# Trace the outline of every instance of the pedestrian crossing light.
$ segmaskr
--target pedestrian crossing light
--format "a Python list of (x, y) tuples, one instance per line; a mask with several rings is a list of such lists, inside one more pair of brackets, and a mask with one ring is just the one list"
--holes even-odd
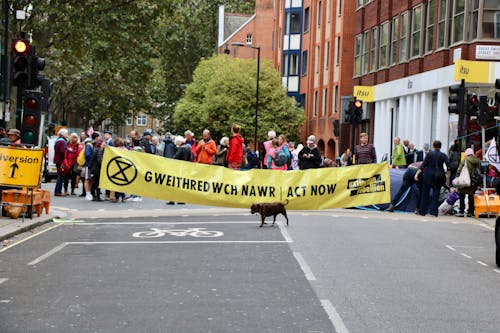
[(30, 43), (25, 39), (19, 38), (14, 40), (12, 47), (12, 71), (13, 85), (14, 85), (20, 88), (25, 88), (28, 86), (29, 82), (30, 66), (29, 57), (31, 50)]
[(479, 102), (478, 98), (476, 94), (473, 94), (468, 96), (468, 101), (467, 114), (472, 117), (477, 117), (478, 115), (479, 106)]

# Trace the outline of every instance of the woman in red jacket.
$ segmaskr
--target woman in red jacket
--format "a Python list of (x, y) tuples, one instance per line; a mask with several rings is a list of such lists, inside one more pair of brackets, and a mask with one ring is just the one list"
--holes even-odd
[(239, 170), (241, 166), (243, 155), (243, 148), (244, 138), (240, 134), (240, 125), (234, 124), (231, 130), (232, 136), (229, 142), (229, 147), (226, 158), (230, 169), (234, 169)]
[(77, 180), (78, 171), (75, 167), (77, 164), (77, 159), (78, 155), (82, 149), (82, 145), (79, 141), (78, 133), (71, 133), (67, 146), (66, 154), (65, 158), (67, 161), (65, 164), (69, 166), (69, 171), (66, 176), (64, 180), (64, 191), (67, 195), (68, 191), (68, 184), (71, 180), (71, 195), (75, 195), (74, 191), (78, 184)]

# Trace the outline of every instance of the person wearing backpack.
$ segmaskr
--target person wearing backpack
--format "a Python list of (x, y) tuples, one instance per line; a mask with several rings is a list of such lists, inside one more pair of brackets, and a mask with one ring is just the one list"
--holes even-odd
[[(467, 167), (471, 180), (471, 185), (468, 187), (458, 188), (459, 196), (459, 213), (455, 215), (462, 218), (465, 213), (465, 200), (466, 194), (468, 197), (468, 206), (467, 217), (470, 217), (474, 215), (475, 206), (474, 205), (474, 195), (476, 190), (482, 183), (482, 177), (478, 178), (477, 174), (478, 170), (480, 175), (481, 165), (481, 161), (475, 156), (473, 151), (471, 148), (467, 148), (464, 154), (465, 158), (461, 162), (459, 166), (456, 174), (460, 175), (463, 167)], [(474, 172), (477, 176), (472, 176)], [(477, 182), (473, 183), (473, 178)]]
[(279, 146), (279, 138), (273, 138), (271, 144), (270, 150), (269, 148), (267, 165), (269, 169), (274, 170), (287, 170), (288, 168), (287, 163), (288, 157), (290, 154), (286, 145)]

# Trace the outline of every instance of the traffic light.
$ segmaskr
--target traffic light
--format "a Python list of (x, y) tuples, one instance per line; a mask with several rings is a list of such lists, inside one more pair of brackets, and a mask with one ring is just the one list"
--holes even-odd
[(472, 117), (477, 117), (478, 115), (479, 106), (479, 102), (478, 98), (476, 94), (471, 94), (473, 95), (468, 95), (467, 102), (468, 100), (467, 109), (467, 114)]
[(479, 114), (478, 118), (480, 126), (487, 126), (488, 122), (492, 121), (494, 119), (489, 107), (487, 99), (488, 99), (487, 96), (480, 96), (479, 101)]
[(38, 145), (39, 136), (41, 124), (41, 97), (42, 93), (38, 91), (25, 91), (23, 98), (23, 105), (24, 109), (23, 114), (21, 128), (21, 142), (27, 144)]
[(19, 88), (24, 88), (28, 87), (29, 83), (30, 75), (30, 63), (29, 59), (31, 50), (31, 46), (27, 40), (22, 38), (18, 38), (13, 41), (12, 50), (12, 74), (13, 84)]
[(363, 108), (363, 104), (361, 100), (354, 100), (353, 103), (353, 107), (354, 123), (361, 123), (362, 121), (362, 117), (363, 111), (362, 106)]
[(448, 109), (449, 113), (462, 114), (463, 114), (464, 108), (464, 98), (466, 94), (465, 83), (462, 79), (462, 84), (449, 87), (449, 94), (450, 92), (449, 100), (449, 104)]
[(37, 89), (42, 83), (43, 76), (40, 72), (44, 70), (45, 66), (45, 59), (41, 57), (36, 56), (35, 48), (33, 46), (32, 48), (32, 53), (31, 51), (29, 58), (30, 70), (29, 81), (30, 79), (29, 85), (29, 89)]
[(347, 123), (352, 123), (354, 109), (353, 108), (353, 101), (349, 101), (349, 104), (346, 110), (345, 109), (344, 121), (342, 122)]

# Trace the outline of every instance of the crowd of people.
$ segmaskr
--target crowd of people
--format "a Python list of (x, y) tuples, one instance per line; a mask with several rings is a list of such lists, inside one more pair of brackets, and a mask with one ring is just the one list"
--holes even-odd
[[(147, 130), (141, 136), (138, 131), (132, 130), (127, 138), (113, 137), (112, 131), (71, 133), (65, 128), (59, 130), (54, 149), (54, 162), (57, 167), (57, 178), (54, 196), (78, 195), (75, 191), (81, 186), (82, 191), (79, 195), (90, 201), (141, 201), (141, 197), (106, 191), (103, 200), (100, 186), (100, 172), (104, 148), (110, 146), (192, 162), (210, 164), (240, 170), (259, 168), (274, 170), (303, 170), (315, 168), (377, 163), (377, 155), (374, 145), (369, 143), (368, 133), (361, 133), (353, 151), (349, 148), (335, 160), (322, 157), (313, 134), (308, 137), (305, 145), (288, 142), (285, 135), (277, 135), (275, 131), (269, 131), (267, 140), (259, 143), (256, 151), (253, 141), (245, 141), (241, 134), (241, 126), (234, 124), (231, 129), (231, 137), (223, 137), (216, 143), (206, 128), (202, 133), (201, 139), (197, 140), (193, 132), (186, 130), (183, 136), (167, 133), (163, 139)], [(463, 160), (460, 143), (457, 139), (446, 153), (441, 152), (441, 141), (434, 141), (431, 149), (427, 142), (419, 151), (408, 139), (402, 140), (396, 136), (389, 162), (390, 168), (405, 169), (402, 186), (391, 201), (388, 211), (395, 210), (404, 192), (416, 184), (419, 190), (416, 213), (422, 215), (429, 214), (437, 216), (439, 196), (443, 187), (459, 192), (459, 200), (458, 216), (472, 216), (474, 212), (474, 202), (473, 198), (478, 186), (474, 185), (458, 189), (453, 189), (452, 181), (465, 167), (470, 171), (481, 166), (481, 160), (471, 148), (466, 149)], [(14, 128), (7, 131), (0, 127), (0, 143), (22, 146), (20, 131)], [(493, 165), (489, 165), (486, 174), (487, 187), (500, 187), (500, 173)]]

